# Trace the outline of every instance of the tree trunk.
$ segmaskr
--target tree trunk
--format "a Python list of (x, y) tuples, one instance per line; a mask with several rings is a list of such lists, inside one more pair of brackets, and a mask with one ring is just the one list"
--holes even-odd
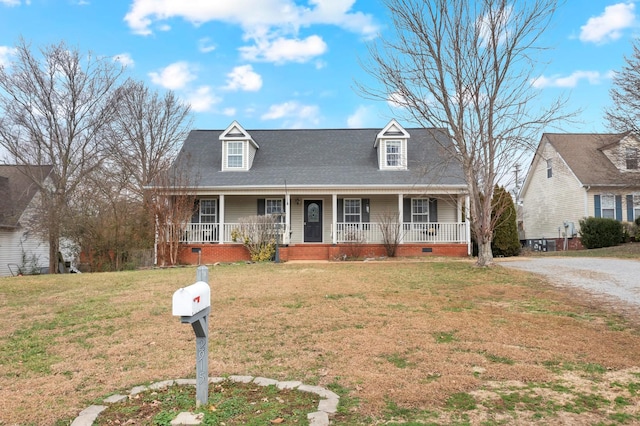
[(478, 241), (478, 259), (476, 265), (481, 267), (490, 266), (493, 262), (493, 255), (491, 245), (491, 241)]

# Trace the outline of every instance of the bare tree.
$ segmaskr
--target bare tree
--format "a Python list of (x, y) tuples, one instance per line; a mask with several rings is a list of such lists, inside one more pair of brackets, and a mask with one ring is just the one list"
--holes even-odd
[(640, 129), (640, 41), (635, 40), (633, 44), (633, 52), (631, 56), (625, 58), (626, 65), (620, 71), (616, 72), (613, 78), (613, 84), (610, 90), (613, 106), (605, 111), (605, 116), (611, 129), (621, 133), (630, 131), (637, 134)]
[(152, 215), (155, 219), (156, 233), (157, 264), (164, 266), (177, 264), (178, 260), (180, 243), (186, 231), (189, 222), (194, 212), (196, 196), (190, 189), (191, 185), (186, 176), (186, 170), (176, 167), (160, 172), (155, 178), (148, 197), (150, 201), (149, 205)]
[(113, 133), (111, 149), (115, 167), (121, 169), (122, 173), (132, 177), (132, 191), (143, 197), (145, 186), (150, 184), (161, 172), (167, 169), (191, 127), (190, 106), (181, 102), (171, 90), (161, 96), (157, 91), (150, 91), (141, 81), (128, 80), (118, 90), (119, 107), (112, 128)]
[(0, 145), (6, 150), (11, 161), (19, 165), (52, 165), (55, 178), (43, 185), (38, 176), (30, 176), (34, 184), (39, 185), (41, 192), (43, 209), (39, 230), (49, 241), (49, 270), (55, 273), (60, 238), (63, 233), (63, 220), (69, 213), (73, 195), (85, 177), (93, 172), (100, 164), (106, 148), (106, 128), (114, 117), (117, 101), (113, 96), (123, 70), (110, 59), (81, 54), (77, 49), (70, 48), (63, 42), (33, 52), (27, 41), (20, 40), (16, 47), (15, 61), (8, 66), (0, 66)]
[(386, 253), (390, 257), (395, 257), (398, 246), (404, 234), (401, 221), (398, 213), (386, 211), (379, 215), (378, 221)]
[(539, 110), (534, 110), (532, 101), (539, 93), (532, 84), (536, 62), (531, 54), (542, 48), (536, 45), (557, 9), (557, 0), (525, 0), (511, 3), (504, 0), (453, 1), (445, 0), (385, 0), (395, 32), (395, 37), (384, 38), (370, 47), (369, 61), (363, 66), (381, 85), (381, 89), (357, 85), (369, 97), (389, 101), (402, 108), (408, 119), (422, 126), (446, 129), (453, 141), (453, 147), (445, 147), (463, 168), (470, 196), (471, 226), (479, 245), (478, 265), (485, 266), (493, 262), (491, 243), (497, 218), (491, 216), (494, 187), (537, 138), (542, 127), (571, 116), (560, 114), (564, 101), (559, 100)]

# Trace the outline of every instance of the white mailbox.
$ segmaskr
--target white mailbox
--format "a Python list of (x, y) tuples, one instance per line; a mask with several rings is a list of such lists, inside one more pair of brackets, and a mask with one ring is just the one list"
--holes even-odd
[(172, 311), (174, 316), (178, 316), (189, 317), (194, 315), (206, 308), (210, 306), (210, 286), (205, 282), (199, 281), (187, 287), (181, 288), (174, 292), (172, 303), (173, 308)]

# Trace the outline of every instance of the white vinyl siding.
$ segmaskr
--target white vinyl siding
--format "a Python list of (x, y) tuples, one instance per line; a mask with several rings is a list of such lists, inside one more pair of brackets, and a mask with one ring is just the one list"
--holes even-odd
[[(576, 230), (579, 226), (579, 220), (588, 215), (593, 216), (593, 195), (589, 195), (590, 200), (586, 199), (585, 190), (563, 160), (549, 143), (545, 143), (541, 152), (539, 152), (528, 173), (528, 184), (521, 196), (523, 225), (526, 239), (558, 238), (558, 228), (562, 228), (565, 220), (574, 223)], [(548, 162), (551, 158), (553, 167), (552, 178), (548, 178)], [(585, 206), (585, 202), (591, 203), (591, 207)]]

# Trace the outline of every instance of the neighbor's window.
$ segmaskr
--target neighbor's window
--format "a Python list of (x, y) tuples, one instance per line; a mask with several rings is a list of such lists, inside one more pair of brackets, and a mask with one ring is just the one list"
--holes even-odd
[(397, 167), (401, 166), (401, 141), (386, 141), (386, 165), (389, 167)]
[(634, 170), (638, 169), (638, 148), (632, 147), (627, 147), (626, 150), (626, 168), (630, 170)]
[(284, 222), (284, 218), (283, 199), (265, 199), (265, 213), (268, 215), (278, 215), (279, 222)]
[(429, 199), (412, 199), (412, 223), (425, 223), (429, 222)]
[(601, 218), (608, 218), (615, 219), (615, 196), (612, 194), (602, 194), (601, 197)]
[(634, 220), (639, 217), (640, 217), (640, 193), (634, 193), (633, 196), (633, 202)]
[(552, 161), (553, 160), (549, 159), (547, 161), (546, 159), (547, 171), (547, 178), (551, 178), (553, 173), (552, 170)]
[(361, 222), (361, 199), (344, 199), (344, 222), (349, 223), (357, 223)]
[(227, 142), (227, 166), (230, 168), (243, 168), (243, 142)]
[(216, 206), (217, 200), (213, 199), (200, 199), (200, 223), (217, 223)]

